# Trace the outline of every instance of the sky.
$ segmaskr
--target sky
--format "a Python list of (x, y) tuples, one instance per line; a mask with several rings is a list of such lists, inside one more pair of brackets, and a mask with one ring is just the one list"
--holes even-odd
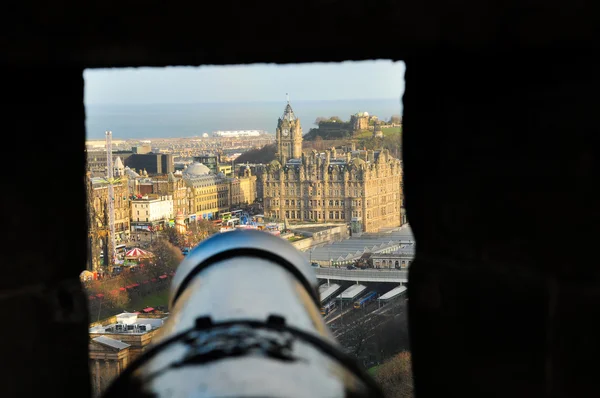
[(103, 69), (88, 70), (84, 71), (85, 85), (85, 105), (106, 104), (167, 104), (233, 102), (259, 102), (282, 101), (288, 92), (291, 100), (387, 99), (400, 98), (404, 90), (404, 63), (386, 60), (353, 62), (298, 64), (285, 65), (263, 64), (222, 66), (147, 68)]

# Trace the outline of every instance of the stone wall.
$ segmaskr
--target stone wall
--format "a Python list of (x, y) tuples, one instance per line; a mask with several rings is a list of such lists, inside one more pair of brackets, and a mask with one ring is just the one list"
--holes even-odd
[[(4, 329), (0, 353), (11, 363), (0, 379), (4, 396), (89, 396), (87, 303), (78, 279), (86, 260), (86, 241), (83, 70), (90, 67), (113, 67), (391, 59), (407, 61), (406, 92), (404, 99), (404, 149), (407, 212), (419, 246), (410, 278), (410, 322), (416, 393), (421, 398), (457, 395), (464, 397), (591, 397), (597, 395), (597, 359), (600, 353), (596, 321), (600, 305), (597, 251), (598, 200), (594, 190), (600, 175), (598, 120), (599, 98), (598, 61), (594, 58), (598, 45), (598, 2), (507, 2), (329, 1), (283, 2), (274, 7), (269, 2), (146, 2), (122, 1), (115, 5), (96, 0), (89, 2), (20, 2), (5, 10), (2, 27), (1, 80), (5, 102), (3, 109), (4, 148), (26, 148), (29, 161), (5, 179), (5, 190), (20, 193), (1, 197), (9, 232), (2, 239), (4, 272), (0, 288), (6, 319), (18, 320), (20, 327)], [(293, 15), (296, 21), (311, 21), (312, 29), (289, 30), (289, 19), (280, 15)], [(224, 18), (209, 18), (199, 24), (197, 15), (225, 15), (228, 35), (211, 34), (223, 27)], [(22, 151), (5, 151), (6, 164), (22, 164)], [(547, 245), (559, 235), (565, 237), (565, 251), (554, 250)], [(378, 29), (347, 29), (376, 19)], [(38, 223), (23, 222), (33, 208)], [(44, 207), (39, 207), (39, 192), (46, 194)], [(215, 37), (210, 41), (199, 41), (197, 37)]]

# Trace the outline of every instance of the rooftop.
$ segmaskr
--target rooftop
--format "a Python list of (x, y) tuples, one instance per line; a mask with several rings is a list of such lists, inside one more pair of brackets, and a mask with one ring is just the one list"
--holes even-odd
[(322, 226), (304, 226), (296, 228), (292, 225), (288, 228), (296, 232), (308, 232), (313, 233), (327, 230), (338, 226), (341, 225), (345, 225), (341, 223), (338, 225), (333, 225), (335, 226), (330, 225)]
[(160, 318), (151, 318), (139, 317), (137, 313), (123, 313), (116, 316), (118, 322), (105, 325), (100, 325), (89, 328), (89, 333), (98, 335), (109, 334), (117, 334), (140, 335), (144, 334), (152, 330), (160, 328), (168, 317)]
[(406, 246), (415, 241), (409, 226), (405, 226), (388, 231), (375, 233), (364, 233), (359, 237), (353, 237), (312, 249), (312, 253), (305, 252), (305, 255), (315, 261), (349, 261), (360, 258), (365, 252), (374, 253), (390, 253), (402, 249)]
[(121, 350), (130, 347), (130, 345), (119, 340), (113, 339), (109, 337), (103, 336), (99, 336), (94, 338), (93, 337), (92, 341), (104, 345)]

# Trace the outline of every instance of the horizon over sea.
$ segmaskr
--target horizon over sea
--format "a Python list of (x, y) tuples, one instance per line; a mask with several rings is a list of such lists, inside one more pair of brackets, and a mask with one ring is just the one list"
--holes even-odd
[[(286, 105), (286, 101), (271, 101), (267, 102), (240, 102), (165, 104), (86, 104), (86, 123), (87, 139), (104, 139), (106, 129), (113, 132), (113, 139), (140, 139), (192, 137), (215, 131), (238, 130), (263, 130), (274, 135), (278, 118), (282, 115)], [(344, 120), (349, 120), (351, 114), (365, 111), (387, 121), (393, 115), (402, 115), (402, 106), (400, 97), (396, 99), (305, 100), (294, 100), (290, 102), (295, 113), (300, 119), (304, 133), (315, 127), (314, 122), (317, 117), (326, 117), (337, 116)]]

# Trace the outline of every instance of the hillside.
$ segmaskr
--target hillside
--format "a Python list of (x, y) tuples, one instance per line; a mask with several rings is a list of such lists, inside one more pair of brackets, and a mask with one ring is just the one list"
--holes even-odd
[(253, 149), (242, 154), (236, 159), (235, 163), (267, 163), (274, 159), (275, 159), (276, 148), (276, 144), (270, 144), (258, 149)]

